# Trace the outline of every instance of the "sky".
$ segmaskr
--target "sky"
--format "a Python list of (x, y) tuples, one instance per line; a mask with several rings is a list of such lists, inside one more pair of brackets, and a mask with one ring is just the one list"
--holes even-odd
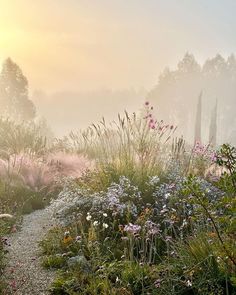
[(31, 90), (41, 89), (49, 93), (57, 91), (85, 91), (106, 88), (116, 89), (133, 88), (137, 89), (141, 88), (150, 89), (156, 82), (161, 71), (167, 66), (174, 67), (187, 51), (193, 53), (200, 62), (219, 53), (225, 56), (236, 51), (236, 17), (236, 0), (32, 0), (0, 0), (0, 61), (9, 56), (19, 64), (29, 81)]

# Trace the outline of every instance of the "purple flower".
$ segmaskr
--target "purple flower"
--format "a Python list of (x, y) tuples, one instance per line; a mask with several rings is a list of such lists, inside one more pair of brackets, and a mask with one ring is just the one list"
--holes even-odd
[(135, 235), (133, 234), (137, 234), (141, 229), (141, 226), (130, 223), (127, 225), (125, 225), (124, 230), (126, 232)]
[(160, 288), (161, 284), (161, 280), (159, 279), (158, 279), (154, 282), (154, 286), (157, 288)]

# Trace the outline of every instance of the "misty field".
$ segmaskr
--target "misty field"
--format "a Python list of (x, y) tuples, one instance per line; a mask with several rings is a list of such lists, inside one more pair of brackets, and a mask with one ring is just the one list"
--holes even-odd
[[(20, 230), (23, 215), (39, 211), (39, 219), (45, 207), (54, 216), (55, 224), (49, 230), (45, 227), (45, 234), (40, 243), (40, 257), (36, 257), (42, 266), (54, 272), (54, 280), (48, 287), (51, 294), (206, 294), (236, 294), (235, 211), (236, 171), (236, 148), (226, 144), (215, 150), (209, 145), (204, 146), (198, 141), (193, 148), (185, 143), (183, 139), (174, 137), (176, 127), (155, 119), (152, 106), (146, 101), (141, 113), (119, 115), (115, 122), (108, 124), (103, 120), (82, 132), (72, 133), (62, 139), (47, 140), (40, 125), (14, 123), (8, 119), (1, 119), (0, 124), (0, 140), (1, 156), (0, 167), (1, 181), (0, 185), (1, 213), (12, 214), (1, 219), (1, 268), (3, 272), (6, 261), (2, 256), (9, 247), (7, 235), (10, 231), (12, 238)], [(24, 294), (24, 285), (16, 278), (11, 281), (2, 280), (2, 292), (7, 289), (10, 294)], [(14, 275), (14, 267), (10, 270)], [(32, 294), (39, 294), (32, 290)]]
[(236, 25), (236, 0), (56, 0), (0, 0), (0, 295), (236, 295)]

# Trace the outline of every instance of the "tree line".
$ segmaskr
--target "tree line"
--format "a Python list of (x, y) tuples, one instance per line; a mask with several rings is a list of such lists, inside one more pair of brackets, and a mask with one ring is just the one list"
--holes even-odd
[(209, 136), (209, 127), (211, 130), (216, 123), (212, 123), (211, 114), (216, 112), (216, 102), (217, 104), (217, 143), (228, 142), (236, 143), (236, 118), (235, 114), (236, 100), (236, 60), (233, 54), (225, 59), (219, 54), (212, 58), (208, 59), (201, 65), (196, 60), (192, 54), (187, 53), (182, 60), (178, 63), (177, 68), (172, 70), (167, 68), (162, 72), (155, 87), (148, 93), (147, 99), (154, 104), (158, 111), (158, 115), (169, 123), (174, 124), (179, 126), (179, 132), (182, 132), (191, 143), (194, 139), (195, 120), (197, 112), (198, 99), (201, 92), (202, 102), (202, 137), (207, 143)]

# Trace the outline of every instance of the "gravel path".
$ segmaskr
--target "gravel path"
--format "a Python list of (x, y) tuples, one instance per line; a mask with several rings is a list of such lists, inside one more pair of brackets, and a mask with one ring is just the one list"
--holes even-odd
[(36, 295), (48, 294), (47, 289), (52, 281), (54, 276), (53, 272), (45, 269), (40, 265), (39, 250), (38, 242), (42, 240), (43, 237), (49, 228), (53, 226), (53, 220), (51, 211), (48, 208), (36, 211), (28, 215), (24, 216), (21, 230), (10, 235), (8, 240), (10, 245), (6, 247), (9, 252), (7, 256), (7, 265), (4, 274), (7, 284), (5, 295), (15, 294), (16, 295)]

